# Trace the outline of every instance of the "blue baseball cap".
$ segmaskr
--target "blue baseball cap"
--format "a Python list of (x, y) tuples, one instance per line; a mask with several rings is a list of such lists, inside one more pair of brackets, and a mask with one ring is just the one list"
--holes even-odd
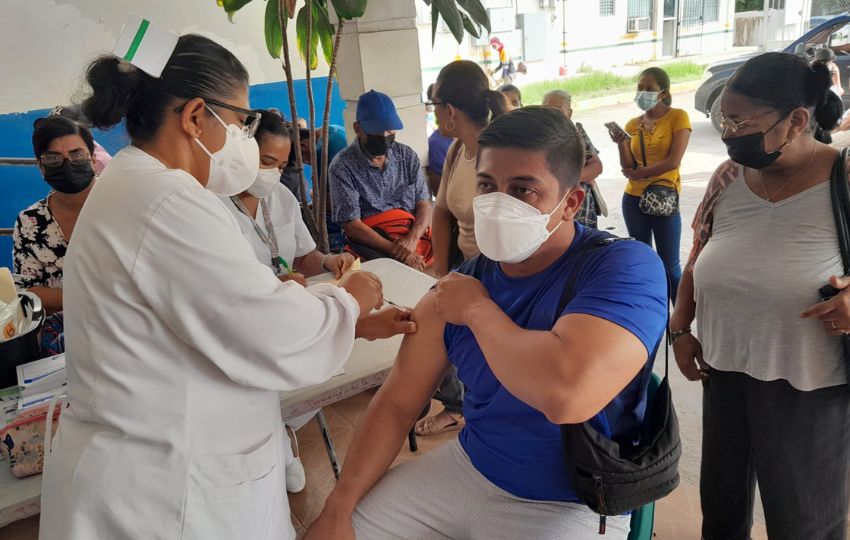
[(395, 131), (403, 129), (403, 123), (398, 115), (394, 104), (390, 97), (385, 94), (372, 90), (360, 96), (357, 107), (356, 118), (360, 124), (361, 130), (367, 134), (382, 134), (386, 131)]

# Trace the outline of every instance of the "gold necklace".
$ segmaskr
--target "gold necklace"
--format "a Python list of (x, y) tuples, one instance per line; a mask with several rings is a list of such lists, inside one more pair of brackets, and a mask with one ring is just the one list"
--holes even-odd
[(760, 180), (765, 194), (767, 197), (767, 201), (772, 203), (775, 198), (789, 185), (791, 181), (795, 179), (798, 175), (809, 167), (813, 161), (818, 149), (817, 143), (815, 144), (810, 157), (807, 163), (790, 177), (772, 196), (767, 189), (764, 177), (763, 170), (759, 169)]

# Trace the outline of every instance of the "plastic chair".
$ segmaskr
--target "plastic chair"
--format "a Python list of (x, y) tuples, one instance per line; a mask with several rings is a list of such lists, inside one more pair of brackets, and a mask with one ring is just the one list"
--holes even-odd
[[(630, 524), (630, 531), (628, 536), (628, 540), (651, 540), (653, 536), (655, 503), (654, 501), (632, 512)], [(648, 404), (652, 401), (653, 397), (661, 382), (660, 378), (654, 373), (652, 373), (650, 379), (647, 392), (648, 396)]]

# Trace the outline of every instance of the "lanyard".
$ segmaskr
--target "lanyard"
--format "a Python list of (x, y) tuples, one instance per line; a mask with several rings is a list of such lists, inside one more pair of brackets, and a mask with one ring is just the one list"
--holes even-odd
[(269, 214), (267, 203), (265, 199), (260, 199), (260, 209), (263, 215), (266, 231), (262, 230), (250, 214), (242, 201), (236, 196), (232, 196), (230, 200), (235, 204), (239, 211), (249, 218), (257, 235), (270, 250), (272, 266), (277, 273), (282, 273), (285, 269), (281, 268), (278, 243)]

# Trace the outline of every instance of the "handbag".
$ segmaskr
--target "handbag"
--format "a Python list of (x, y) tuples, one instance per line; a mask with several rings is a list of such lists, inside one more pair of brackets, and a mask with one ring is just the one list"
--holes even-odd
[[(850, 275), (850, 184), (848, 184), (847, 161), (850, 149), (844, 148), (840, 153), (834, 165), (830, 181), (831, 199), (842, 261), (844, 275)], [(845, 333), (841, 337), (845, 368), (848, 382), (850, 384), (850, 335)], [(840, 292), (829, 284), (819, 290), (822, 302), (835, 296)]]
[[(600, 434), (589, 422), (562, 425), (561, 430), (564, 447), (564, 456), (575, 491), (584, 504), (601, 516), (599, 534), (605, 533), (606, 516), (622, 515), (663, 497), (672, 492), (679, 484), (678, 464), (682, 451), (677, 418), (672, 400), (668, 376), (669, 364), (669, 328), (661, 344), (665, 349), (665, 376), (647, 406), (639, 434), (639, 443), (615, 441)], [(590, 253), (620, 241), (634, 241), (599, 232), (593, 235), (582, 245), (562, 295), (556, 317), (560, 315), (575, 293), (576, 280)], [(640, 387), (646, 388), (652, 371), (644, 368)]]
[[(50, 441), (55, 433), (62, 407), (56, 407), (57, 400), (53, 399), (50, 403), (19, 416), (16, 420), (8, 425), (0, 431), (0, 452), (9, 465), (12, 475), (18, 478), (26, 477), (42, 473), (44, 464), (45, 454), (50, 452)], [(48, 417), (52, 417), (52, 422), (48, 423)]]
[[(674, 182), (664, 179), (660, 179), (652, 182), (646, 187), (641, 196), (639, 202), (639, 209), (646, 215), (662, 217), (668, 217), (676, 214), (679, 210), (679, 194)], [(647, 167), (647, 162), (644, 139), (643, 130), (639, 130), (641, 152), (644, 167)]]

